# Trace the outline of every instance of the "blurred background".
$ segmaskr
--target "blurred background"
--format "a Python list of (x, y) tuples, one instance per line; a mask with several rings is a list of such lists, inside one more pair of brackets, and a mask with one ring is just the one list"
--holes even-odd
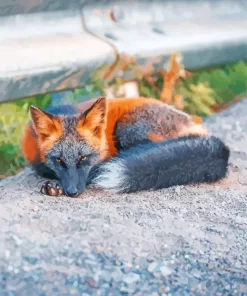
[(138, 0), (111, 1), (107, 0), (21, 0), (17, 1), (1, 0), (0, 5), (0, 178), (15, 174), (24, 168), (25, 163), (20, 150), (20, 139), (25, 125), (29, 120), (28, 108), (32, 104), (44, 109), (51, 105), (74, 104), (102, 95), (108, 98), (143, 96), (155, 98), (185, 111), (202, 120), (218, 112), (247, 97), (247, 0), (182, 0), (178, 1)]

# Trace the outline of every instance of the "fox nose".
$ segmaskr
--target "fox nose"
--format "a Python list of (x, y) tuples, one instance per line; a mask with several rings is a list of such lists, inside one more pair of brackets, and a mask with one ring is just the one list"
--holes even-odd
[(70, 197), (75, 197), (78, 193), (77, 189), (74, 187), (68, 187), (66, 191), (67, 195)]

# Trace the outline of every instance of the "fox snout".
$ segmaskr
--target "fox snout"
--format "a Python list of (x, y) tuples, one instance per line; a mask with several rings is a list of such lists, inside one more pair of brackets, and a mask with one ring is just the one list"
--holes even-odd
[(84, 192), (86, 188), (86, 176), (80, 172), (80, 175), (78, 172), (75, 168), (70, 168), (60, 176), (60, 181), (64, 191), (67, 196), (71, 197), (75, 197)]
[(64, 190), (67, 196), (68, 195), (70, 197), (76, 197), (78, 194), (78, 190), (75, 186), (71, 185), (73, 186), (69, 186), (66, 190), (65, 188)]

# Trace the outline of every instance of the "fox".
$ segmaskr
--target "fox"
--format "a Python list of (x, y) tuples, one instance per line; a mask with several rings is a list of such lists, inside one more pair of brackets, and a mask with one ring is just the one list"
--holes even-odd
[(227, 176), (230, 148), (220, 139), (214, 136), (210, 136), (203, 124), (196, 122), (191, 115), (172, 106), (156, 99), (143, 97), (135, 98), (120, 98), (110, 99), (103, 97), (98, 97), (83, 103), (55, 106), (43, 110), (33, 105), (29, 107), (30, 120), (25, 127), (21, 141), (21, 149), (26, 160), (32, 167), (38, 175), (48, 179), (42, 185), (40, 190), (42, 194), (53, 196), (65, 195), (69, 197), (77, 197), (85, 191), (88, 186), (121, 193), (129, 193), (147, 190), (156, 190), (173, 186), (215, 182)]

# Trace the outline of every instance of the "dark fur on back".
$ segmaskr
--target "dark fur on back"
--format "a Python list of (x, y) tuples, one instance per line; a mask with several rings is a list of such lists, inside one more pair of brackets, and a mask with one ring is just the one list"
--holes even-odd
[(230, 152), (227, 146), (218, 138), (212, 136), (207, 138), (201, 137), (185, 137), (177, 139), (172, 139), (157, 143), (150, 143), (137, 146), (125, 151), (120, 152), (118, 156), (113, 158), (109, 163), (102, 166), (97, 172), (97, 177), (91, 182), (104, 188), (114, 189), (122, 193), (128, 193), (143, 190), (167, 188), (172, 186), (179, 185), (193, 184), (205, 182), (214, 182), (225, 177), (227, 173), (228, 163)]

